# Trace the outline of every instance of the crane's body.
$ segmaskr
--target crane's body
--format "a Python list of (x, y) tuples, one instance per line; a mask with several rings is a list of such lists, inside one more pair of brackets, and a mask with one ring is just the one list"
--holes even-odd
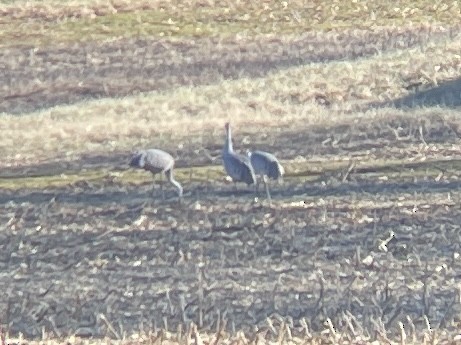
[[(149, 149), (136, 152), (131, 159), (130, 164), (131, 167), (140, 168), (150, 172), (154, 175), (161, 173), (165, 174), (169, 182), (177, 189), (179, 198), (181, 198), (183, 193), (183, 189), (180, 183), (174, 179), (173, 175), (174, 159), (170, 154), (162, 150), (158, 149)], [(163, 187), (162, 190), (163, 193)]]
[(270, 201), (271, 199), (267, 179), (280, 180), (283, 176), (285, 172), (283, 167), (274, 155), (268, 152), (260, 151), (254, 151), (252, 152), (248, 151), (248, 157), (250, 158), (251, 164), (254, 170), (256, 175), (258, 175), (262, 178), (266, 191), (267, 196)]
[(239, 182), (243, 182), (248, 185), (255, 184), (256, 180), (255, 173), (251, 165), (250, 159), (244, 155), (236, 153), (233, 149), (231, 131), (230, 124), (226, 123), (225, 127), (226, 131), (226, 138), (224, 146), (222, 153), (222, 157), (224, 166), (226, 172), (232, 179), (234, 183)]

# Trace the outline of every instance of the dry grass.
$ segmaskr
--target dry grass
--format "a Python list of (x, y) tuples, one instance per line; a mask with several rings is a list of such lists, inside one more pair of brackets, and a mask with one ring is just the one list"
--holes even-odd
[(241, 34), (279, 33), (300, 33), (310, 30), (388, 25), (397, 26), (409, 23), (420, 24), (450, 24), (459, 22), (461, 15), (459, 5), (456, 1), (441, 1), (436, 3), (426, 0), (413, 1), (410, 5), (405, 1), (367, 1), (361, 0), (339, 3), (333, 0), (325, 1), (260, 1), (252, 3), (217, 0), (195, 1), (154, 1), (138, 0), (92, 1), (12, 1), (0, 7), (2, 30), (0, 45), (4, 47), (22, 45), (51, 45), (61, 42), (69, 42), (133, 37), (162, 36), (192, 37)]
[[(266, 134), (279, 128), (307, 130), (313, 126), (325, 126), (334, 127), (359, 121), (371, 123), (382, 122), (383, 127), (397, 119), (413, 119), (416, 125), (425, 119), (437, 115), (450, 120), (454, 126), (460, 123), (451, 111), (438, 109), (402, 110), (391, 108), (361, 110), (371, 104), (382, 103), (411, 94), (410, 85), (417, 84), (427, 87), (435, 87), (447, 81), (459, 78), (461, 65), (461, 40), (460, 35), (412, 48), (368, 56), (352, 61), (333, 61), (322, 63), (313, 63), (268, 72), (258, 78), (244, 77), (234, 80), (225, 80), (208, 85), (186, 86), (117, 99), (109, 98), (56, 107), (21, 116), (3, 114), (0, 120), (0, 126), (3, 136), (0, 147), (4, 153), (3, 166), (28, 165), (51, 159), (72, 160), (85, 153), (105, 154), (129, 151), (138, 146), (151, 145), (166, 145), (174, 150), (180, 150), (185, 146), (198, 149), (204, 145), (220, 142), (223, 121), (231, 120), (238, 131), (243, 131), (247, 135), (260, 132), (260, 126), (264, 126)], [(304, 39), (289, 38), (276, 41), (275, 46), (294, 44)], [(173, 136), (176, 143), (170, 141)]]
[(401, 28), (389, 27), (379, 27), (365, 30), (349, 29), (331, 32), (311, 32), (300, 35), (259, 35), (255, 37), (240, 36), (229, 38), (221, 37), (177, 40), (152, 38), (140, 39), (122, 39), (109, 42), (67, 44), (43, 48), (10, 48), (4, 50), (0, 60), (4, 79), (4, 86), (0, 93), (0, 110), (20, 114), (41, 108), (100, 97), (118, 97), (140, 92), (171, 89), (180, 86), (212, 84), (228, 79), (264, 77), (272, 71), (319, 62), (355, 59), (394, 50), (422, 46), (428, 43), (450, 40), (459, 32), (459, 27), (417, 26), (410, 25)]

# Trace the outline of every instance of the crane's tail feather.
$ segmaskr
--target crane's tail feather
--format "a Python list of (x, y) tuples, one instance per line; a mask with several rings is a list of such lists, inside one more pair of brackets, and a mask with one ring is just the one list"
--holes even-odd
[(247, 166), (244, 172), (245, 176), (244, 177), (244, 181), (249, 185), (255, 184), (256, 182), (256, 176), (254, 171), (251, 166), (251, 165)]
[(267, 176), (272, 179), (276, 180), (280, 178), (284, 175), (284, 170), (282, 166), (276, 161), (274, 161), (270, 163)]

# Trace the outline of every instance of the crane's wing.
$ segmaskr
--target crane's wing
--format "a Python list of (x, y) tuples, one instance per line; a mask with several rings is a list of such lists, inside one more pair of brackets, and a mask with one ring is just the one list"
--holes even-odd
[(145, 164), (146, 168), (149, 168), (149, 170), (164, 171), (170, 170), (174, 165), (174, 160), (172, 156), (168, 153), (164, 151), (157, 149), (151, 149), (147, 150), (146, 149)]
[(223, 155), (223, 159), (225, 168), (228, 175), (235, 181), (244, 182), (248, 184), (254, 184), (256, 180), (255, 174), (250, 161), (248, 157), (233, 153)]

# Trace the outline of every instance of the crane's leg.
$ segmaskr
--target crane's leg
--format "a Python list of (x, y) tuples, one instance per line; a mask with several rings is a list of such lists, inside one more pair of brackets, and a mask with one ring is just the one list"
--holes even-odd
[(162, 197), (163, 202), (165, 199), (164, 183), (164, 181), (163, 174), (160, 174), (160, 185)]
[[(154, 176), (154, 183), (153, 188), (152, 195), (155, 199), (157, 197), (155, 192), (156, 186), (156, 184), (160, 184), (159, 185), (161, 191), (162, 197), (164, 200), (165, 198), (163, 187), (163, 174), (153, 174)], [(161, 176), (156, 176), (159, 175)]]
[(271, 203), (271, 197), (268, 184), (267, 178), (268, 177), (264, 175), (263, 177), (263, 181), (266, 192), (267, 200), (268, 198), (269, 203)]
[(259, 190), (260, 178), (259, 176), (256, 177), (255, 186), (255, 192), (257, 196), (259, 194)]
[(157, 178), (156, 174), (152, 173), (153, 177), (152, 193), (152, 197), (155, 198), (156, 194), (155, 196), (157, 182)]

